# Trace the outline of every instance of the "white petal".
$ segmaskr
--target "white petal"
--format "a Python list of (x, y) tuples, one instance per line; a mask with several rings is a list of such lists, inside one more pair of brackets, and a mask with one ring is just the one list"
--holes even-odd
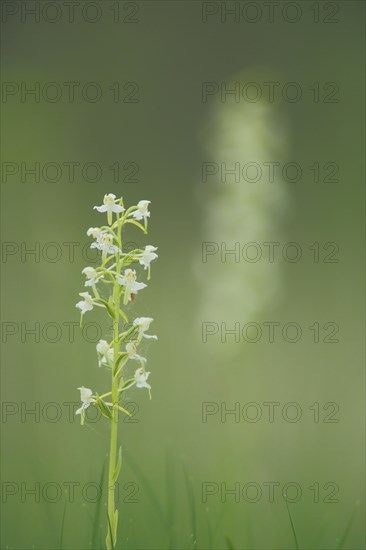
[(132, 292), (136, 292), (136, 293), (140, 290), (146, 287), (147, 287), (147, 285), (143, 283), (140, 283), (136, 281), (134, 283), (130, 285)]
[(118, 205), (114, 204), (116, 205), (110, 205), (112, 206), (111, 211), (117, 213), (123, 212), (124, 210), (124, 208), (122, 206)]

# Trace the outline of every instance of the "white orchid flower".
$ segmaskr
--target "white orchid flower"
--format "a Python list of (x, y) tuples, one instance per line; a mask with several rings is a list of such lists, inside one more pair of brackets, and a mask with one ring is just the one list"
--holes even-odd
[(91, 248), (96, 248), (102, 251), (102, 261), (104, 262), (108, 254), (111, 255), (120, 252), (119, 248), (113, 244), (113, 236), (106, 232), (102, 232), (97, 238), (95, 242), (90, 245)]
[(85, 412), (85, 411), (92, 403), (96, 401), (92, 396), (93, 394), (92, 390), (88, 388), (86, 388), (82, 386), (82, 387), (78, 388), (80, 392), (80, 398), (82, 402), (82, 404), (80, 408), (75, 412), (75, 415), (81, 415), (81, 424), (84, 424)]
[(150, 391), (151, 387), (147, 382), (148, 377), (152, 373), (148, 372), (145, 372), (143, 368), (141, 367), (136, 370), (134, 377), (136, 385), (136, 387), (141, 388), (146, 388)]
[(87, 278), (86, 283), (85, 281), (85, 286), (95, 286), (97, 282), (103, 278), (103, 274), (99, 273), (92, 267), (88, 266), (82, 270), (82, 274), (84, 274)]
[(145, 223), (146, 223), (147, 218), (150, 217), (150, 213), (148, 210), (148, 206), (151, 202), (152, 201), (145, 200), (141, 200), (137, 205), (137, 210), (133, 211), (130, 215), (139, 221), (143, 219), (144, 219)]
[(137, 294), (139, 290), (141, 290), (147, 286), (146, 284), (142, 283), (136, 281), (136, 270), (126, 269), (123, 276), (118, 277), (118, 282), (120, 285), (125, 287), (124, 296), (124, 304), (126, 305), (131, 298), (131, 294)]
[(139, 317), (141, 318), (137, 318), (133, 321), (133, 325), (138, 327), (139, 333), (139, 338), (153, 339), (157, 340), (159, 338), (155, 335), (148, 335), (144, 333), (149, 330), (150, 325), (153, 320), (152, 318), (146, 317)]
[(139, 361), (144, 364), (147, 360), (143, 357), (137, 354), (137, 348), (135, 344), (131, 342), (126, 345), (126, 350), (128, 354), (128, 358), (131, 359)]
[(87, 311), (91, 311), (93, 309), (94, 305), (101, 305), (95, 303), (93, 297), (87, 292), (83, 292), (78, 294), (84, 299), (76, 304), (76, 307), (80, 309), (81, 311), (81, 315), (84, 315)]
[(95, 239), (97, 239), (103, 231), (103, 230), (97, 227), (90, 227), (87, 231), (87, 236), (91, 236)]
[(108, 342), (104, 340), (100, 340), (97, 345), (96, 348), (98, 353), (102, 356), (98, 363), (99, 366), (106, 365), (113, 363), (114, 359), (114, 352), (113, 348), (109, 346)]
[(151, 245), (147, 245), (142, 253), (137, 256), (139, 259), (139, 263), (144, 266), (144, 268), (149, 270), (149, 277), (150, 275), (150, 264), (154, 259), (158, 258), (158, 256), (155, 252), (158, 248)]
[(110, 193), (105, 195), (103, 201), (103, 205), (101, 206), (94, 206), (94, 210), (95, 209), (99, 212), (107, 212), (107, 216), (108, 224), (111, 225), (112, 223), (112, 214), (115, 213), (120, 213), (124, 211), (124, 208), (120, 205), (116, 204), (116, 197), (114, 194)]

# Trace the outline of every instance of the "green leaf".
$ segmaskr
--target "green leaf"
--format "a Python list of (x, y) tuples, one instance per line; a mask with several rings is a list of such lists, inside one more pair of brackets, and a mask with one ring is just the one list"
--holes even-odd
[(122, 360), (123, 359), (127, 357), (128, 355), (128, 353), (126, 352), (121, 352), (117, 359), (116, 364), (116, 368), (119, 365)]
[(118, 377), (120, 375), (122, 368), (120, 370), (119, 366), (122, 360), (126, 358), (129, 355), (125, 352), (122, 352), (118, 357), (115, 364), (114, 369), (114, 377)]
[(113, 476), (113, 482), (115, 483), (119, 475), (121, 469), (122, 463), (122, 447), (120, 446), (119, 448), (117, 466), (116, 464), (115, 470)]
[(111, 524), (111, 520), (109, 515), (107, 511), (108, 525), (108, 533), (106, 539), (106, 544), (107, 548), (112, 548), (112, 550), (114, 550), (114, 536), (113, 532), (114, 530)]
[(104, 300), (100, 298), (98, 299), (97, 299), (94, 301), (103, 304), (106, 308), (108, 312), (112, 319), (115, 319), (115, 314), (113, 309), (109, 303)]
[(132, 416), (130, 412), (126, 409), (119, 405), (115, 405), (116, 408), (125, 414), (131, 417)]
[(117, 541), (117, 536), (118, 518), (118, 510), (115, 510), (114, 516), (114, 520), (113, 533), (114, 543), (118, 542)]
[(132, 325), (128, 330), (124, 332), (119, 335), (119, 342), (122, 343), (126, 341), (128, 338), (128, 342), (129, 341), (136, 339), (134, 338), (138, 331), (138, 327), (136, 325)]
[(128, 319), (125, 313), (120, 309), (119, 308), (119, 312), (122, 317), (126, 323), (128, 323)]
[(110, 419), (112, 419), (112, 413), (109, 408), (103, 400), (104, 399), (100, 398), (97, 394), (97, 398), (96, 403), (100, 410), (103, 415)]

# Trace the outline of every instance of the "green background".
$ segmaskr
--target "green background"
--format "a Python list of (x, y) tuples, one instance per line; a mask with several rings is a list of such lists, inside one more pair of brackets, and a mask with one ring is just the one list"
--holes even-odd
[[(103, 1), (103, 18), (94, 24), (81, 20), (78, 8), (75, 23), (43, 21), (22, 23), (18, 13), (3, 24), (2, 82), (99, 82), (104, 92), (100, 102), (89, 103), (77, 95), (75, 101), (37, 102), (30, 96), (23, 103), (19, 94), (2, 99), (2, 163), (97, 162), (104, 171), (99, 182), (85, 181), (79, 169), (70, 183), (65, 170), (59, 182), (21, 180), (20, 173), (2, 180), (2, 380), (3, 402), (2, 431), (2, 548), (61, 548), (84, 549), (103, 546), (106, 524), (104, 492), (97, 521), (97, 505), (82, 496), (82, 486), (99, 481), (108, 446), (108, 424), (105, 418), (81, 428), (63, 403), (79, 401), (78, 385), (107, 392), (109, 375), (97, 367), (93, 330), (86, 340), (77, 326), (71, 342), (66, 323), (78, 323), (78, 292), (84, 291), (81, 269), (90, 263), (81, 255), (88, 227), (104, 223), (104, 217), (92, 209), (111, 191), (130, 204), (149, 198), (152, 212), (148, 238), (131, 229), (126, 240), (158, 246), (159, 259), (153, 266), (149, 288), (140, 294), (131, 315), (154, 317), (150, 332), (160, 340), (145, 345), (153, 390), (152, 402), (145, 391), (131, 390), (129, 399), (138, 405), (134, 423), (121, 423), (119, 434), (126, 455), (120, 480), (121, 493), (118, 549), (183, 548), (289, 549), (296, 548), (282, 489), (288, 481), (301, 485), (302, 497), (289, 505), (300, 549), (364, 548), (363, 511), (364, 418), (363, 351), (363, 153), (364, 149), (363, 2), (336, 2), (338, 23), (323, 22), (330, 7), (320, 1), (320, 23), (314, 22), (313, 2), (298, 2), (303, 15), (297, 23), (286, 22), (280, 12), (270, 24), (262, 1), (263, 17), (256, 23), (220, 19), (220, 12), (202, 23), (202, 2), (139, 1), (138, 23), (113, 22), (112, 2)], [(304, 175), (297, 184), (278, 178), (272, 183), (201, 181), (202, 162), (229, 159), (242, 163), (272, 161), (299, 162)], [(201, 256), (202, 241), (234, 243), (277, 241), (300, 243), (305, 254), (298, 263), (289, 263), (279, 254), (272, 265), (264, 259), (256, 263), (220, 261), (219, 253), (203, 264)], [(304, 97), (292, 104), (277, 94), (274, 102), (221, 101), (218, 94), (204, 104), (201, 99), (202, 82), (273, 82), (300, 82)], [(297, 322), (304, 332), (299, 342), (291, 344), (278, 335), (272, 344), (263, 336), (258, 343), (236, 342), (231, 335), (224, 344), (217, 335), (201, 341), (202, 322), (240, 323)], [(220, 492), (202, 502), (203, 483), (259, 484), (264, 492), (258, 502), (220, 500)], [(202, 423), (202, 405), (214, 401), (220, 408), (253, 402), (260, 404), (264, 415), (258, 422), (236, 421), (232, 414), (222, 423), (219, 412)], [(115, 103), (108, 87), (117, 81), (139, 83), (137, 103)], [(313, 182), (309, 168), (314, 162), (339, 164), (338, 182)], [(339, 87), (337, 103), (314, 102), (310, 86), (335, 81)], [(309, 245), (335, 242), (339, 247), (336, 263), (314, 262)], [(325, 343), (323, 328), (320, 343), (314, 343), (309, 325), (337, 322), (339, 343)], [(41, 495), (48, 483), (67, 484), (76, 482), (74, 503), (66, 492), (53, 503)], [(137, 162), (137, 181), (114, 181), (109, 165)], [(300, 422), (286, 422), (280, 412), (286, 403), (297, 402), (303, 411)], [(325, 423), (323, 406), (331, 401), (339, 406), (336, 423)], [(84, 320), (101, 324), (106, 339), (109, 330), (102, 313), (93, 311)], [(266, 419), (264, 402), (280, 402), (273, 424)], [(273, 502), (268, 502), (265, 482), (280, 482)], [(41, 334), (48, 322), (62, 328), (58, 340), (52, 343), (53, 332)], [(339, 485), (338, 503), (323, 502), (332, 489), (327, 483)], [(40, 247), (40, 256), (21, 256), (21, 248)], [(23, 491), (40, 483), (41, 501)], [(49, 259), (55, 252), (46, 243), (56, 243), (62, 252), (57, 262)], [(320, 422), (314, 422), (311, 405), (320, 403)], [(4, 496), (4, 483), (12, 483), (18, 493)], [(40, 323), (40, 340), (25, 332)], [(64, 243), (77, 243), (73, 262)], [(314, 502), (313, 483), (320, 483), (320, 502)], [(127, 502), (131, 489), (138, 485), (137, 502)], [(41, 411), (39, 418), (23, 412), (38, 406)], [(121, 3), (121, 18), (134, 8)], [(62, 414), (52, 423), (56, 408), (47, 408), (53, 402)], [(268, 108), (261, 119), (260, 105)], [(6, 335), (16, 325), (17, 334)]]

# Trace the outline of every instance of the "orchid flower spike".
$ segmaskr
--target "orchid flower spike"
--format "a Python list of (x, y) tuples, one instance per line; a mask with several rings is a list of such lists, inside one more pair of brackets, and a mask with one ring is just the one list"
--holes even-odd
[[(102, 252), (97, 255), (98, 265), (84, 267), (81, 273), (85, 276), (84, 285), (89, 292), (81, 292), (76, 308), (80, 310), (80, 326), (82, 326), (84, 314), (95, 307), (102, 308), (109, 321), (102, 326), (108, 327), (109, 336), (96, 342), (97, 359), (99, 367), (106, 367), (105, 371), (109, 371), (109, 385), (96, 392), (83, 386), (79, 388), (81, 403), (75, 414), (80, 416), (82, 426), (86, 419), (86, 411), (92, 404), (110, 424), (110, 455), (107, 486), (106, 543), (107, 550), (116, 549), (118, 519), (118, 511), (115, 500), (115, 488), (122, 463), (122, 447), (118, 447), (118, 411), (130, 416), (129, 411), (122, 406), (125, 391), (134, 386), (147, 389), (151, 400), (151, 387), (148, 381), (150, 373), (145, 370), (147, 359), (139, 354), (138, 349), (144, 338), (157, 340), (157, 336), (148, 333), (153, 318), (147, 317), (137, 317), (132, 313), (135, 295), (147, 286), (136, 272), (135, 267), (142, 275), (146, 274), (150, 278), (151, 262), (158, 258), (157, 247), (150, 245), (133, 247), (130, 251), (124, 246), (125, 240), (124, 229), (127, 227), (136, 231), (136, 227), (146, 235), (149, 213), (150, 200), (140, 200), (137, 205), (132, 205), (125, 211), (123, 199), (109, 193), (104, 196), (102, 205), (93, 207), (99, 212), (107, 214), (107, 222), (101, 223), (99, 227), (89, 227), (86, 234), (93, 239), (89, 247)], [(122, 320), (124, 327), (121, 332)]]

